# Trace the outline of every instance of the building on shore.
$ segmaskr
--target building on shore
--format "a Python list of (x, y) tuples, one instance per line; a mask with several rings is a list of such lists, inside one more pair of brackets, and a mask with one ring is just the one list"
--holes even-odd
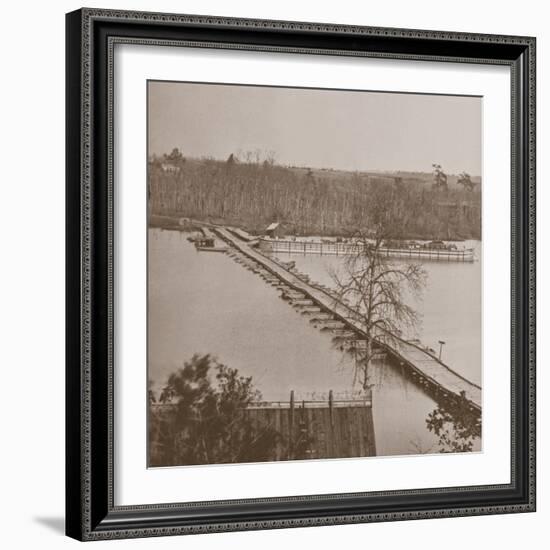
[(278, 222), (273, 222), (266, 228), (265, 232), (265, 236), (270, 238), (283, 237), (284, 235), (282, 225)]

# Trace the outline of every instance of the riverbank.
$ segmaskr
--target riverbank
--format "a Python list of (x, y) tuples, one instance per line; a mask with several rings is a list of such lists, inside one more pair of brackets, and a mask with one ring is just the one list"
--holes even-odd
[[(167, 230), (190, 231), (194, 231), (199, 230), (201, 226), (207, 226), (212, 227), (221, 226), (238, 227), (245, 230), (252, 235), (264, 235), (266, 226), (258, 224), (253, 226), (247, 225), (238, 219), (228, 218), (218, 218), (192, 219), (175, 212), (168, 214), (151, 214), (149, 217), (149, 227)], [(443, 240), (447, 242), (462, 242), (466, 240), (480, 240), (479, 237), (456, 234), (450, 234), (450, 236), (442, 236), (416, 233), (411, 233), (402, 236), (402, 240), (415, 240), (420, 241)], [(349, 237), (353, 234), (353, 230), (328, 231), (313, 233), (300, 233), (296, 227), (293, 231), (292, 225), (284, 223), (285, 232), (296, 237), (309, 237), (313, 236), (317, 237), (344, 238)]]

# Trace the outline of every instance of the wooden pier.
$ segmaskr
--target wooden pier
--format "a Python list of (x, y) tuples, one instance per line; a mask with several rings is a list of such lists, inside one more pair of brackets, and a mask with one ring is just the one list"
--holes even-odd
[[(355, 332), (359, 340), (366, 335), (366, 329), (360, 320), (356, 320), (353, 309), (348, 305), (337, 299), (328, 289), (317, 286), (297, 273), (288, 270), (275, 261), (236, 237), (223, 227), (218, 227), (214, 230), (219, 236), (239, 252), (249, 266), (254, 266), (271, 282), (275, 278), (282, 282), (286, 288), (283, 292), (291, 303), (296, 300), (308, 300), (321, 309), (323, 314), (313, 314), (320, 326), (339, 330), (344, 329)], [(375, 342), (378, 348), (383, 351), (398, 364), (407, 367), (412, 378), (421, 386), (435, 394), (438, 399), (454, 399), (464, 396), (474, 410), (481, 411), (482, 403), (482, 392), (480, 386), (470, 381), (452, 369), (419, 344), (405, 340), (398, 336), (387, 331), (381, 331)]]
[(245, 231), (239, 228), (230, 227), (226, 228), (234, 235), (242, 240), (251, 244), (259, 241), (259, 237), (252, 235)]
[(370, 394), (361, 399), (338, 400), (334, 398), (331, 390), (327, 400), (295, 400), (294, 392), (290, 392), (290, 400), (286, 402), (260, 402), (252, 403), (243, 412), (258, 433), (269, 427), (283, 436), (276, 447), (273, 460), (339, 458), (376, 456), (376, 450), (372, 409), (372, 398)]

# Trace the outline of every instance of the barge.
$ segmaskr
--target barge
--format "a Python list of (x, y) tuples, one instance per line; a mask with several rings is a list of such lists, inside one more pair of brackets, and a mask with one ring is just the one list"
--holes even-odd
[[(460, 248), (453, 244), (448, 244), (442, 241), (433, 241), (426, 243), (419, 243), (415, 241), (387, 241), (375, 252), (381, 256), (408, 259), (414, 259), (434, 261), (461, 262), (473, 262), (475, 258), (474, 248)], [(268, 238), (264, 237), (259, 239), (259, 247), (262, 252), (269, 253), (309, 254), (332, 255), (354, 255), (364, 253), (366, 247), (371, 246), (367, 243), (355, 241), (351, 239), (345, 240), (319, 240)]]

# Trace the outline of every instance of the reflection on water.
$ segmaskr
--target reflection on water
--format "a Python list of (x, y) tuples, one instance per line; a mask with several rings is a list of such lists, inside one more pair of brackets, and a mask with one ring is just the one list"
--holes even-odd
[[(445, 341), (441, 359), (456, 371), (475, 383), (481, 384), (481, 260), (473, 263), (443, 262), (424, 262), (423, 267), (427, 274), (427, 283), (420, 299), (408, 298), (409, 302), (419, 313), (421, 324), (417, 329), (418, 333), (409, 336), (419, 338), (423, 344), (439, 351), (439, 340)], [(309, 275), (311, 279), (325, 285), (335, 286), (331, 273), (335, 272), (342, 276), (342, 257), (333, 256), (276, 254), (283, 261), (295, 260), (297, 269)], [(477, 241), (466, 241), (463, 245), (467, 248), (474, 248), (476, 257), (481, 259), (481, 243)]]
[[(291, 389), (298, 394), (325, 393), (330, 389), (338, 393), (360, 389), (353, 386), (354, 358), (335, 347), (330, 334), (320, 331), (309, 323), (307, 317), (294, 310), (280, 298), (277, 290), (224, 254), (208, 252), (197, 252), (184, 233), (149, 229), (148, 332), (148, 376), (157, 390), (164, 384), (169, 374), (179, 367), (194, 354), (213, 354), (223, 363), (238, 370), (243, 376), (252, 376), (254, 384), (266, 400), (288, 400)], [(377, 455), (412, 454), (437, 451), (437, 437), (427, 429), (426, 418), (438, 405), (402, 373), (400, 368), (381, 362), (370, 366), (370, 378), (373, 385), (373, 408)], [(317, 269), (327, 257), (294, 257), (302, 271)], [(315, 280), (329, 283), (330, 276), (324, 270), (314, 273)], [(424, 308), (424, 332), (429, 325), (426, 321), (430, 310)], [(449, 341), (448, 351), (459, 349)], [(438, 303), (434, 311), (444, 306)]]
[(415, 454), (433, 452), (437, 452), (437, 438), (426, 427), (426, 419), (436, 406), (435, 401), (408, 379), (401, 368), (385, 362), (376, 362), (368, 368), (370, 381), (373, 386), (373, 414), (376, 436), (377, 451), (378, 455)]

